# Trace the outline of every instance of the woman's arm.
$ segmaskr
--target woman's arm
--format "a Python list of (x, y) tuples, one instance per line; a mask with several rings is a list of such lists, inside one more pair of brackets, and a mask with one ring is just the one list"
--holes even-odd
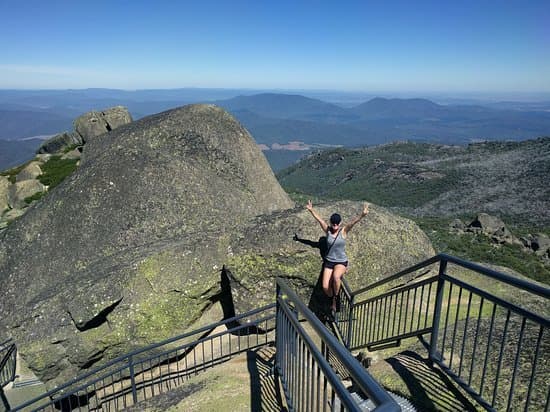
[(352, 228), (358, 222), (369, 213), (369, 203), (365, 203), (364, 206), (363, 212), (347, 224), (345, 226), (343, 229), (343, 234), (347, 234)]
[(316, 212), (313, 208), (311, 200), (309, 200), (306, 206), (306, 208), (318, 222), (320, 225), (323, 231), (326, 232), (328, 231), (328, 225)]

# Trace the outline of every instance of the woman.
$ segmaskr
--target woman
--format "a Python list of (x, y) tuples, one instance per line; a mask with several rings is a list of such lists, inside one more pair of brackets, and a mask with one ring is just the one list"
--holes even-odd
[(345, 244), (347, 235), (354, 225), (369, 213), (369, 203), (365, 203), (362, 213), (346, 225), (341, 228), (341, 216), (337, 213), (332, 214), (328, 223), (321, 218), (313, 208), (311, 200), (310, 199), (305, 207), (319, 223), (322, 229), (327, 234), (327, 252), (323, 260), (322, 285), (324, 292), (331, 302), (330, 304), (331, 312), (335, 313), (337, 309), (337, 299), (340, 289), (341, 279), (347, 270), (348, 263), (348, 259), (345, 252)]

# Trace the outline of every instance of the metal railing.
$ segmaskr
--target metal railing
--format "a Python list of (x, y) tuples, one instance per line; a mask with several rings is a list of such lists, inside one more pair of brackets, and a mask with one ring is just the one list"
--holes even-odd
[(17, 349), (15, 344), (12, 339), (8, 339), (0, 344), (0, 408), (9, 409), (8, 401), (4, 393), (4, 387), (9, 383), (15, 380), (16, 376), (16, 369)]
[(0, 390), (9, 383), (15, 379), (16, 373), (16, 365), (17, 349), (15, 344), (12, 339), (8, 339), (0, 344)]
[[(324, 411), (328, 410), (355, 411), (362, 410), (344, 385), (334, 369), (344, 370), (361, 392), (367, 396), (376, 406), (375, 411), (400, 411), (399, 407), (390, 395), (378, 384), (349, 352), (327, 329), (286, 284), (283, 280), (277, 279), (277, 286), (276, 367), (277, 373), (280, 378), (289, 411)], [(307, 327), (302, 325), (302, 321), (307, 322)]]
[[(386, 391), (374, 380), (349, 351), (365, 347), (374, 350), (400, 344), (402, 339), (418, 336), (426, 344), (429, 359), (443, 370), (487, 410), (548, 410), (550, 405), (550, 382), (549, 288), (446, 255), (441, 254), (354, 292), (344, 282), (340, 292), (341, 310), (337, 317), (337, 328), (347, 348), (342, 345), (284, 282), (278, 278), (276, 303), (199, 329), (121, 356), (42, 395), (12, 409), (64, 411), (101, 409), (120, 410), (174, 388), (199, 373), (246, 351), (276, 342), (276, 370), (290, 411), (344, 410), (359, 411), (359, 406), (342, 382), (341, 375), (351, 378), (356, 388), (376, 405), (376, 411), (398, 411), (399, 407)], [(11, 342), (5, 342), (0, 348), (0, 383), (14, 379), (16, 348)], [(513, 293), (502, 293), (502, 288), (512, 288)], [(423, 339), (429, 333), (429, 342)]]
[[(341, 292), (342, 310), (338, 319), (338, 326), (348, 348), (352, 350), (367, 347), (370, 351), (393, 345), (400, 345), (402, 339), (430, 334), (429, 342), (425, 341), (429, 359), (440, 367), (481, 405), (488, 410), (548, 410), (550, 403), (550, 365), (548, 361), (550, 350), (548, 307), (550, 289), (532, 282), (501, 273), (451, 256), (441, 254), (354, 292), (345, 282)], [(368, 292), (375, 295), (359, 301), (359, 296)], [(457, 274), (449, 274), (451, 264)], [(535, 306), (540, 310), (528, 309)], [(502, 294), (507, 287), (508, 293)]]
[(262, 308), (216, 323), (121, 356), (40, 396), (13, 408), (13, 412), (22, 410), (47, 411), (121, 410), (137, 403), (173, 389), (203, 371), (228, 360), (236, 355), (274, 342), (275, 312), (275, 303)]

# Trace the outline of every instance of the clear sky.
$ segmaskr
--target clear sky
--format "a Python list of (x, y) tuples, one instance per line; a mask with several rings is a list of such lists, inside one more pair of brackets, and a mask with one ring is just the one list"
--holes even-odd
[(176, 1), (112, 1), (0, 0), (0, 88), (80, 88), (99, 87), (129, 89), (198, 87), (344, 90), (348, 91), (511, 92), (550, 92), (550, 0), (496, 1), (470, 0), (436, 1), (288, 1), (284, 0)]

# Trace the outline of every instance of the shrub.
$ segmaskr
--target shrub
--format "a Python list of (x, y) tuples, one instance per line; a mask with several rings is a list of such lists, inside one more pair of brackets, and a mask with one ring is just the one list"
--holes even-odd
[(49, 186), (50, 189), (56, 186), (74, 171), (77, 167), (78, 159), (63, 159), (59, 156), (52, 156), (42, 167), (43, 174), (38, 177), (39, 181), (43, 184)]

